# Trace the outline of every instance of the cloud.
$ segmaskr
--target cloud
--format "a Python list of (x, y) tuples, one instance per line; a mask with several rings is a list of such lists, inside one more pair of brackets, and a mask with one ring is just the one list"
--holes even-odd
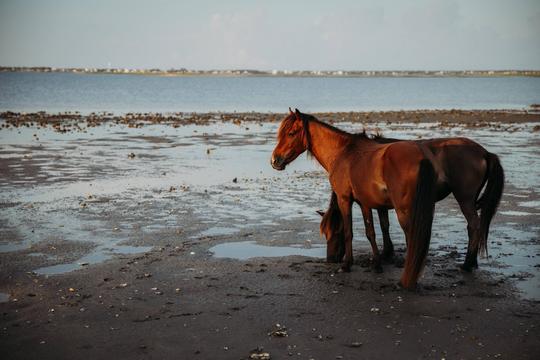
[(187, 63), (195, 67), (204, 58), (205, 66), (211, 68), (265, 68), (268, 64), (264, 57), (265, 51), (263, 47), (265, 43), (263, 39), (268, 31), (264, 9), (258, 9), (254, 11), (246, 11), (230, 13), (212, 13), (204, 22), (197, 24), (195, 29), (192, 29), (178, 46), (184, 46), (189, 50), (185, 59)]

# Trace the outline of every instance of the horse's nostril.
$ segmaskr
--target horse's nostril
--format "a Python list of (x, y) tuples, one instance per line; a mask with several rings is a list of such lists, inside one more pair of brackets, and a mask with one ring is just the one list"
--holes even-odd
[(282, 163), (283, 165), (283, 160), (281, 157), (277, 156), (272, 156), (271, 161), (271, 166), (275, 169), (280, 170), (283, 168)]

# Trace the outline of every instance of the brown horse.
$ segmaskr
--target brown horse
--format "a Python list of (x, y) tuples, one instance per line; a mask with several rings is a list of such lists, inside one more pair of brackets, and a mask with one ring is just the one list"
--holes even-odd
[[(497, 156), (489, 152), (480, 145), (473, 141), (465, 138), (442, 138), (416, 141), (431, 151), (436, 164), (435, 169), (437, 173), (437, 202), (453, 193), (466, 219), (469, 238), (467, 253), (462, 269), (469, 272), (478, 267), (477, 256), (478, 252), (487, 254), (487, 242), (490, 223), (496, 211), (502, 195), (504, 184), (504, 171)], [(319, 212), (323, 217), (320, 228), (327, 240), (327, 261), (332, 262), (339, 262), (344, 253), (344, 244), (343, 223), (339, 210), (335, 194), (332, 195), (329, 207), (325, 213)], [(383, 237), (383, 249), (382, 258), (391, 259), (393, 255), (393, 245), (390, 238), (389, 232), (388, 209), (378, 209), (378, 213)], [(380, 257), (375, 241), (375, 232), (371, 223), (366, 229), (366, 234), (374, 249), (373, 266), (377, 271), (381, 270)], [(373, 139), (380, 143), (390, 143), (402, 140), (397, 139), (383, 138), (378, 136)], [(480, 199), (478, 197), (485, 184), (485, 189)]]
[(408, 248), (404, 269), (400, 281), (401, 285), (406, 288), (414, 288), (424, 265), (429, 246), (436, 194), (436, 175), (431, 158), (433, 156), (419, 144), (412, 141), (403, 141), (386, 144), (378, 143), (364, 134), (351, 134), (319, 121), (315, 117), (301, 113), (297, 110), (288, 115), (282, 122), (277, 134), (278, 142), (272, 154), (271, 165), (278, 170), (282, 170), (302, 153), (308, 150), (328, 173), (332, 190), (336, 194), (337, 202), (343, 221), (345, 248), (344, 262), (341, 269), (349, 272), (353, 262), (352, 243), (352, 203), (357, 202), (361, 207), (365, 222), (368, 226), (372, 221), (371, 209), (395, 209), (401, 226), (405, 234)]

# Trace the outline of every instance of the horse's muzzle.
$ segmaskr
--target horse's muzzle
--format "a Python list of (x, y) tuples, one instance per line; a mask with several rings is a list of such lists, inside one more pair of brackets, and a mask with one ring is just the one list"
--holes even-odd
[(285, 159), (281, 158), (283, 157), (276, 156), (272, 156), (271, 161), (271, 166), (275, 169), (280, 171), (285, 169)]

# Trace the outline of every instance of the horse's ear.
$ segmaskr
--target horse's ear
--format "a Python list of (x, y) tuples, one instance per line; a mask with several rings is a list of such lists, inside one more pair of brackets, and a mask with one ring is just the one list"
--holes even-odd
[(325, 212), (320, 210), (316, 210), (316, 211), (322, 218), (325, 214)]
[(296, 108), (295, 109), (295, 115), (297, 120), (301, 121), (301, 115), (300, 111)]
[(289, 108), (289, 112), (292, 116), (293, 112), (291, 108), (290, 106)]

